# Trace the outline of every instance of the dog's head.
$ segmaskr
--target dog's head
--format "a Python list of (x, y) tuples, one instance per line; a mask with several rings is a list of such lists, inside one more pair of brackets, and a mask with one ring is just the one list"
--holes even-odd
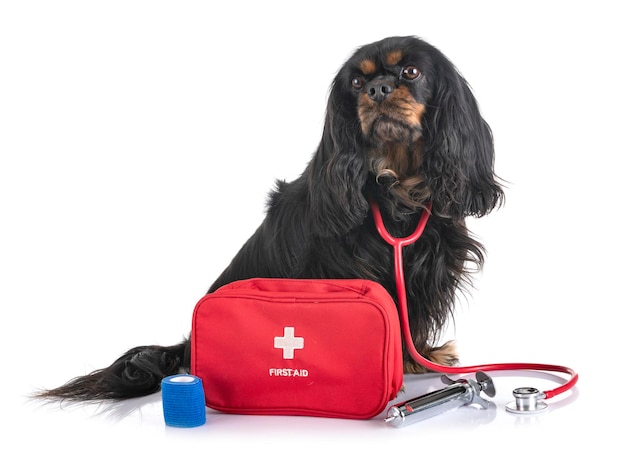
[(491, 131), (481, 116), (475, 99), (467, 83), (445, 56), (434, 47), (416, 37), (391, 37), (359, 48), (340, 70), (334, 80), (329, 98), (324, 132), (321, 145), (312, 163), (319, 171), (315, 177), (322, 181), (310, 184), (318, 187), (326, 182), (336, 201), (344, 204), (343, 211), (353, 213), (354, 217), (362, 217), (368, 208), (362, 194), (369, 175), (374, 176), (377, 183), (385, 188), (396, 203), (414, 209), (423, 206), (427, 200), (432, 201), (434, 211), (442, 216), (456, 218), (485, 215), (502, 201), (503, 193), (494, 173), (494, 152)]

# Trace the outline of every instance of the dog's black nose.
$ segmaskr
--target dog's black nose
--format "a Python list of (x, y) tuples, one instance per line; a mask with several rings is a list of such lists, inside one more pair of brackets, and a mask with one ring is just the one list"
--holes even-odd
[(369, 96), (372, 100), (378, 103), (382, 101), (394, 91), (394, 86), (393, 82), (386, 78), (378, 78), (373, 80), (367, 85), (366, 89)]

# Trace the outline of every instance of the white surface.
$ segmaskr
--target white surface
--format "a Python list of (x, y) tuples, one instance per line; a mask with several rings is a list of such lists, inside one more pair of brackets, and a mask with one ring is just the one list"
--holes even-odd
[[(385, 2), (287, 2), (280, 9), (275, 2), (177, 2), (20, 2), (0, 4), (0, 284), (2, 355), (2, 443), (23, 453), (59, 448), (66, 453), (153, 453), (226, 450), (237, 453), (262, 447), (272, 453), (368, 451), (495, 453), (600, 448), (603, 454), (620, 452), (619, 392), (601, 394), (623, 378), (623, 228), (624, 32), (615, 2)], [(189, 430), (164, 427), (159, 395), (114, 407), (42, 407), (23, 398), (35, 388), (57, 386), (70, 378), (107, 365), (126, 349), (141, 344), (174, 344), (188, 333), (193, 306), (262, 219), (265, 196), (276, 178), (294, 179), (304, 168), (320, 138), (328, 88), (337, 69), (357, 46), (394, 34), (421, 36), (443, 50), (470, 81), (496, 139), (498, 173), (509, 182), (506, 207), (470, 225), (490, 252), (473, 294), (460, 302), (456, 317), (445, 338), (456, 338), (464, 364), (510, 361), (548, 362), (572, 366), (581, 372), (576, 394), (553, 405), (547, 414), (528, 419), (506, 414), (503, 409), (514, 386), (553, 386), (541, 378), (496, 377), (496, 414), (464, 409), (398, 430), (379, 422), (306, 418), (233, 416), (210, 413), (206, 426)], [(438, 383), (429, 377), (415, 379), (423, 392)], [(346, 397), (346, 406), (359, 405), (357, 397)]]

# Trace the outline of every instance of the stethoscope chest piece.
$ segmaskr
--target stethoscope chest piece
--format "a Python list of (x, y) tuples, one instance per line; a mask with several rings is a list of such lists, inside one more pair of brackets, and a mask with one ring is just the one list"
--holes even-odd
[(512, 413), (526, 415), (538, 414), (546, 411), (548, 406), (544, 401), (539, 401), (546, 397), (545, 395), (537, 389), (532, 387), (521, 387), (513, 390), (514, 401), (510, 402), (506, 405), (506, 410)]

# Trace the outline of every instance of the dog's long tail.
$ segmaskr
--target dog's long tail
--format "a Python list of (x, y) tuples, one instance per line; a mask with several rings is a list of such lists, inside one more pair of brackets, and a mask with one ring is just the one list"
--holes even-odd
[(128, 351), (107, 368), (97, 370), (87, 375), (76, 377), (65, 384), (55, 389), (43, 390), (34, 394), (35, 398), (54, 400), (83, 401), (119, 400), (149, 395), (160, 390), (161, 380), (165, 377), (189, 369), (190, 361), (190, 343), (188, 339), (179, 344), (167, 347), (161, 346), (139, 346)]

